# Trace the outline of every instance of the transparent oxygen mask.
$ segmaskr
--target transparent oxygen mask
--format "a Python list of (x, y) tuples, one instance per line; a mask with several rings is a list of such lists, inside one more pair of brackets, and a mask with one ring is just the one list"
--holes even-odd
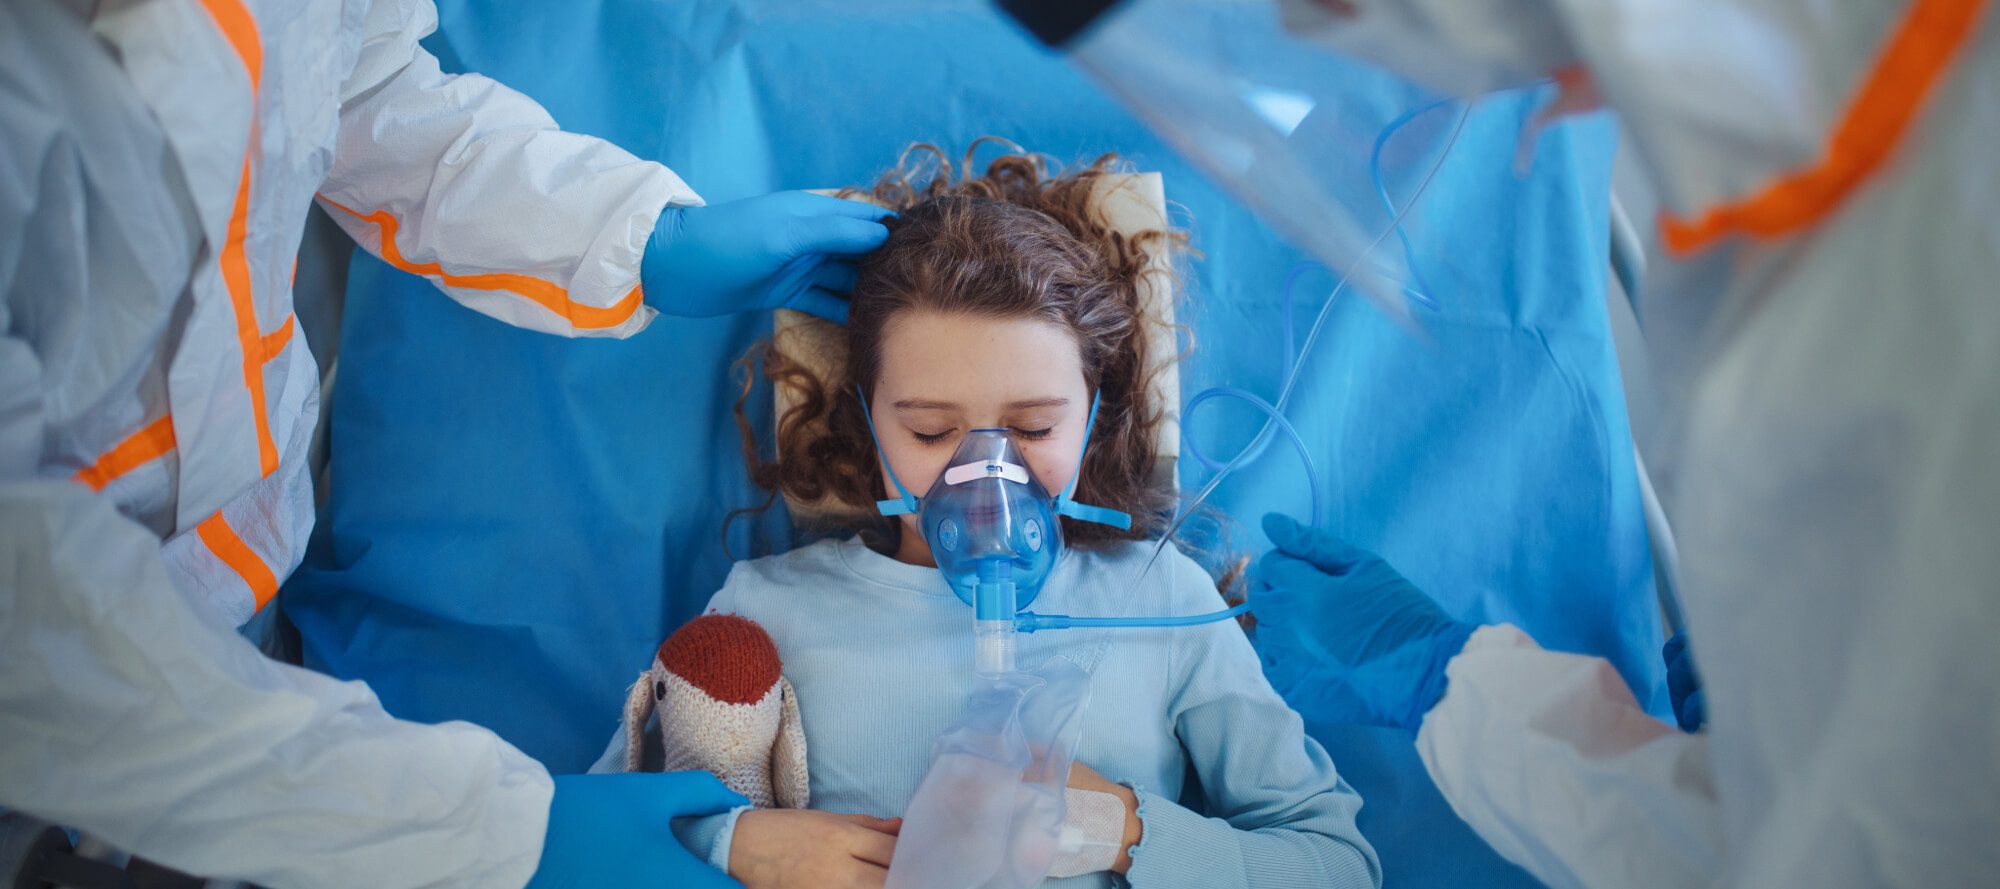
[(969, 430), (937, 480), (923, 498), (920, 527), (938, 567), (958, 597), (974, 608), (975, 670), (982, 675), (997, 675), (1014, 669), (1016, 612), (1034, 599), (1047, 581), (1062, 545), (1060, 525), (1055, 516), (1052, 498), (1036, 477), (1006, 429)]
[(923, 497), (922, 532), (940, 569), (961, 601), (974, 605), (979, 583), (1012, 582), (1018, 609), (1033, 601), (1045, 584), (1062, 545), (1061, 531), (1052, 508), (1053, 498), (1034, 475), (1007, 429), (978, 429), (967, 432), (941, 475)]

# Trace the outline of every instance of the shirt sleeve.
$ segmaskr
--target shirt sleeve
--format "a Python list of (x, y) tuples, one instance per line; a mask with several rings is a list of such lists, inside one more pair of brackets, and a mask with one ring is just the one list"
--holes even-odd
[[(1279, 886), (1380, 887), (1381, 871), (1377, 855), (1355, 826), (1361, 798), (1341, 779), (1324, 749), (1305, 734), (1303, 722), (1268, 684), (1245, 634), (1233, 620), (1176, 631), (1169, 668), (1174, 682), (1169, 715), (1207, 800), (1207, 814), (1199, 814), (1142, 787), (1136, 788), (1143, 834), (1126, 877), (1135, 888), (1197, 884), (1209, 887)], [(1176, 553), (1174, 563), (1176, 613), (1201, 613), (1222, 607), (1209, 576), (1190, 560)]]
[(1427, 769), (1456, 812), (1501, 854), (1557, 889), (1596, 886), (1669, 887), (1713, 885), (1724, 851), (1719, 803), (1712, 784), (1706, 736), (1683, 733), (1644, 712), (1611, 664), (1600, 658), (1545, 651), (1514, 626), (1483, 626), (1447, 665), (1447, 694), (1425, 717), (1416, 742)]
[(436, 28), (436, 11), (429, 0), (376, 0), (367, 13), (366, 39), (342, 92), (335, 161), (318, 195), (330, 214), (359, 244), (399, 269), (424, 276), (467, 307), (517, 326), (565, 336), (625, 337), (643, 329), (656, 313), (641, 300), (640, 269), (646, 243), (664, 207), (699, 205), (701, 199), (664, 165), (642, 160), (601, 139), (561, 131), (545, 109), (518, 92), (477, 74), (447, 75), (417, 41)]

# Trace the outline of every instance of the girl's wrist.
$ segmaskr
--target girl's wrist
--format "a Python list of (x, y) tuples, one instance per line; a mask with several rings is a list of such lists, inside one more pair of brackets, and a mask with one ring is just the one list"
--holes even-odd
[(1112, 867), (1113, 872), (1123, 875), (1128, 872), (1132, 864), (1131, 851), (1143, 838), (1144, 825), (1138, 814), (1138, 799), (1135, 791), (1127, 785), (1119, 784), (1115, 793), (1125, 805), (1125, 823), (1118, 855)]

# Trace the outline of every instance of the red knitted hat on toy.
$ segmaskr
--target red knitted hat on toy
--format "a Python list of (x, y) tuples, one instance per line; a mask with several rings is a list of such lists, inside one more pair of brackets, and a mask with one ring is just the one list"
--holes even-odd
[(759, 806), (805, 807), (810, 795), (805, 739), (796, 695), (783, 677), (777, 645), (755, 621), (736, 615), (713, 613), (693, 619), (670, 636), (657, 650), (655, 662), (628, 693), (625, 717), (626, 769), (637, 770), (646, 765), (647, 725), (656, 712), (661, 767), (670, 772), (687, 769), (708, 771)]
[(782, 666), (775, 643), (760, 625), (744, 617), (727, 614), (707, 614), (694, 619), (670, 636), (658, 649), (657, 658), (661, 665), (716, 700), (732, 704), (750, 704), (762, 699), (780, 679)]

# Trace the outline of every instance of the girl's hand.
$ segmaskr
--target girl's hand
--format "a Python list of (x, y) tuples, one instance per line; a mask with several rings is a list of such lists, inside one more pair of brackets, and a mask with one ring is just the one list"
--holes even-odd
[(902, 820), (801, 809), (758, 809), (744, 812), (737, 821), (730, 848), (728, 873), (750, 889), (822, 889), (879, 889), (883, 886)]
[(1079, 789), (1106, 793), (1118, 797), (1125, 805), (1125, 820), (1123, 836), (1116, 861), (1112, 867), (1112, 871), (1121, 875), (1126, 874), (1132, 864), (1129, 850), (1143, 838), (1143, 825), (1137, 814), (1138, 801), (1135, 792), (1129, 787), (1109, 780), (1082, 762), (1074, 762), (1069, 775), (1067, 785)]

